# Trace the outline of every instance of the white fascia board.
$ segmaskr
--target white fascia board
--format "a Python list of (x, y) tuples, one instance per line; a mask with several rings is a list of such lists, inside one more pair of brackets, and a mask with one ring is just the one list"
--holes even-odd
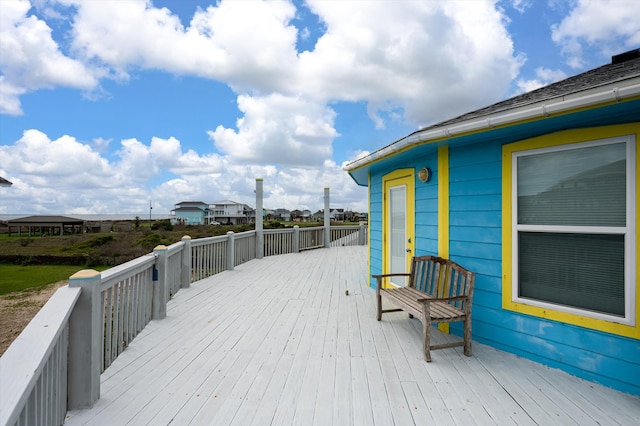
[(448, 126), (430, 129), (410, 135), (367, 156), (354, 161), (344, 166), (343, 170), (349, 172), (374, 162), (413, 145), (470, 132), (486, 129), (498, 126), (507, 125), (534, 118), (543, 118), (547, 116), (612, 101), (619, 101), (640, 95), (640, 76), (626, 81), (615, 83), (536, 103), (491, 114), (485, 117), (475, 118)]

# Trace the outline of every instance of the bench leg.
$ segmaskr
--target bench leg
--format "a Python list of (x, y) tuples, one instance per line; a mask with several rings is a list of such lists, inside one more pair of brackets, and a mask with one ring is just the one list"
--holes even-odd
[(426, 362), (431, 362), (430, 347), (431, 322), (430, 317), (430, 312), (429, 303), (425, 303), (423, 306), (423, 346), (424, 358)]
[(381, 291), (381, 287), (382, 283), (380, 278), (377, 278), (376, 298), (377, 304), (377, 320), (381, 322), (382, 312)]
[(467, 357), (472, 355), (472, 349), (471, 344), (472, 346), (471, 331), (471, 317), (467, 316), (464, 321), (464, 328), (463, 332), (464, 344), (464, 353)]

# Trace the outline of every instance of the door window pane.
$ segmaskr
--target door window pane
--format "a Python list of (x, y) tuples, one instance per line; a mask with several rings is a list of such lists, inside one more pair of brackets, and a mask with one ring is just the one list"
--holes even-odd
[(390, 273), (402, 273), (406, 272), (407, 265), (406, 260), (406, 186), (397, 186), (389, 189), (389, 213), (390, 235)]

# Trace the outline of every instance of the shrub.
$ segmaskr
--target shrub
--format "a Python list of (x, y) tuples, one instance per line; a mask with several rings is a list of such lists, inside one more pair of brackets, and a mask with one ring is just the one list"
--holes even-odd
[(236, 228), (236, 232), (244, 232), (254, 230), (255, 228), (254, 224), (245, 224), (241, 225), (238, 225)]
[(114, 236), (112, 235), (102, 235), (88, 241), (84, 244), (86, 247), (90, 247), (93, 248), (102, 246), (106, 244), (115, 240)]
[(162, 230), (171, 231), (173, 230), (173, 226), (170, 221), (171, 220), (159, 220), (161, 221), (156, 221), (151, 225), (151, 229), (154, 230)]
[(137, 241), (136, 241), (134, 245), (140, 245), (146, 249), (152, 249), (159, 245), (169, 245), (173, 243), (168, 239), (158, 234), (150, 234)]

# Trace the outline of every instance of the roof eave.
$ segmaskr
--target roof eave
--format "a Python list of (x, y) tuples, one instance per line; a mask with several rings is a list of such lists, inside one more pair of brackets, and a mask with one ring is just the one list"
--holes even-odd
[(342, 168), (349, 173), (377, 162), (396, 153), (410, 148), (416, 145), (494, 128), (500, 126), (510, 126), (527, 120), (544, 118), (554, 114), (559, 114), (610, 102), (618, 102), (640, 96), (640, 76), (634, 78), (564, 96), (545, 100), (528, 105), (462, 121), (445, 126), (438, 126), (415, 132), (367, 156), (354, 161)]

